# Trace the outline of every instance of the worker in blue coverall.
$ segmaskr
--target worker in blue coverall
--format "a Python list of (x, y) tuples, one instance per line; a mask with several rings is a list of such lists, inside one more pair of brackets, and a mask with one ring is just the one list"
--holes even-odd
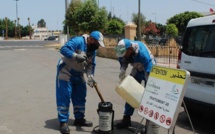
[(62, 56), (58, 63), (57, 67), (56, 86), (56, 99), (58, 115), (58, 119), (60, 123), (60, 132), (63, 134), (69, 134), (70, 132), (68, 125), (70, 101), (72, 101), (73, 107), (73, 113), (75, 118), (74, 125), (77, 126), (86, 126), (90, 127), (94, 124), (90, 121), (86, 121), (85, 116), (85, 106), (86, 100), (87, 90), (86, 82), (84, 76), (85, 72), (88, 80), (87, 83), (90, 87), (94, 86), (95, 82), (93, 78), (96, 64), (95, 58), (96, 54), (96, 50), (100, 47), (105, 47), (103, 41), (103, 35), (98, 31), (93, 31), (90, 35), (76, 36), (72, 37), (69, 41), (65, 43), (60, 50)]
[[(125, 77), (126, 75), (126, 70), (129, 64), (133, 67), (131, 71), (130, 75), (134, 77), (134, 79), (140, 83), (144, 80), (146, 85), (146, 82), (147, 80), (152, 67), (156, 64), (156, 62), (153, 55), (151, 53), (147, 46), (143, 43), (139, 41), (132, 41), (127, 39), (123, 39), (119, 41), (118, 44), (115, 49), (117, 57), (119, 58), (120, 66), (120, 72), (119, 77), (121, 82)], [(124, 115), (122, 121), (118, 123), (117, 123), (116, 127), (119, 129), (128, 128), (130, 125), (131, 127), (131, 116), (132, 116), (134, 112), (134, 108), (126, 102), (125, 105)]]

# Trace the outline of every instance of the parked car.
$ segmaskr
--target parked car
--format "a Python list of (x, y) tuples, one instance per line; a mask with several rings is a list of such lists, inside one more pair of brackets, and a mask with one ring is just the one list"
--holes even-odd
[(167, 44), (168, 39), (166, 38), (161, 38), (159, 42), (159, 45), (165, 46), (166, 42)]
[(182, 41), (182, 37), (181, 36), (177, 36), (176, 38), (175, 36), (175, 40), (178, 45), (181, 45)]
[(186, 70), (190, 72), (191, 79), (188, 83), (184, 98), (184, 101), (189, 113), (193, 114), (198, 113), (211, 114), (213, 115), (215, 111), (215, 15), (214, 15), (193, 19), (190, 20), (185, 31), (183, 38), (181, 50), (179, 51), (177, 68)]
[(56, 40), (56, 37), (54, 36), (48, 36), (50, 37), (43, 39), (46, 40)]

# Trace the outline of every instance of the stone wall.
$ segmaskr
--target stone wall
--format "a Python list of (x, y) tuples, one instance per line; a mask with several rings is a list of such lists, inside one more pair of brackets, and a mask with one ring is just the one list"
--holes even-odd
[(97, 51), (97, 56), (106, 58), (117, 59), (116, 53), (115, 52), (114, 47), (110, 48), (102, 48), (100, 47)]
[[(167, 42), (166, 46), (162, 46), (158, 45), (150, 46), (145, 43), (145, 42), (143, 43), (147, 45), (149, 49), (155, 57), (159, 57), (172, 55), (170, 56), (173, 57), (177, 57), (179, 49), (179, 47), (176, 43), (174, 39), (172, 39), (168, 42)], [(107, 47), (103, 48), (100, 47), (97, 52), (97, 55), (101, 57), (109, 58), (113, 59), (117, 59), (116, 54), (114, 49), (117, 44), (116, 40), (114, 38), (112, 39), (108, 38), (106, 39), (106, 38), (104, 39), (105, 45)]]

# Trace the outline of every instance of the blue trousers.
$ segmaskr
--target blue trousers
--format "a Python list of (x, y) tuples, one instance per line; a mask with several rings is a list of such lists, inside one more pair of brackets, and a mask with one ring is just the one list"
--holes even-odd
[(70, 114), (69, 110), (70, 106), (70, 102), (72, 101), (73, 107), (73, 112), (75, 119), (79, 119), (84, 118), (85, 114), (85, 108), (87, 89), (85, 80), (83, 80), (83, 73), (82, 75), (77, 73), (75, 75), (74, 71), (75, 70), (71, 71), (71, 76), (69, 80), (63, 80), (58, 77), (61, 72), (59, 71), (66, 65), (64, 64), (59, 64), (59, 62), (57, 67), (56, 86), (56, 101), (58, 114), (58, 118), (59, 122), (68, 122), (68, 121)]

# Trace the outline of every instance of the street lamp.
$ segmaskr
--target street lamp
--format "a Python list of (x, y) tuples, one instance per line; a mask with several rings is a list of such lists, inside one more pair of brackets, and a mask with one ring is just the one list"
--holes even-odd
[(155, 14), (155, 24), (156, 22), (156, 13), (152, 13), (154, 16)]
[(18, 24), (17, 25), (18, 21), (17, 22), (18, 19), (18, 3), (17, 2), (20, 0), (13, 0), (16, 1), (16, 20), (17, 24), (16, 22), (16, 27)]
[(141, 41), (141, 26), (140, 13), (140, 7), (141, 3), (140, 5), (140, 0), (138, 0), (138, 27), (137, 36), (137, 40)]
[[(13, 0), (16, 1), (16, 19), (15, 23), (16, 21), (15, 27), (16, 27), (19, 25), (18, 12), (18, 1), (20, 0)], [(20, 37), (20, 27), (19, 29), (19, 39)], [(15, 38), (17, 34), (18, 33), (15, 33)], [(15, 28), (15, 32), (17, 32), (16, 28)]]

